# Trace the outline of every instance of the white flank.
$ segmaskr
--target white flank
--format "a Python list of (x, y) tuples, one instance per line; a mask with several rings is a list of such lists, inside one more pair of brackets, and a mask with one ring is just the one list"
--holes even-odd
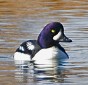
[(15, 64), (17, 65), (18, 64), (26, 64), (24, 63), (31, 60), (31, 56), (30, 55), (18, 52), (17, 51), (14, 55)]
[(31, 57), (30, 59), (30, 55), (18, 52), (17, 51), (14, 55), (14, 60), (25, 60), (30, 61)]
[(58, 34), (53, 37), (53, 41), (54, 39), (55, 41), (59, 39), (60, 38), (62, 33), (61, 34), (61, 30)]

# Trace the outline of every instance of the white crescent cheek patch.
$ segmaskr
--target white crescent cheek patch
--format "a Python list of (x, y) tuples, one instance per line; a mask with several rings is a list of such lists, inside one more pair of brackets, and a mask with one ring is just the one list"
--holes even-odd
[(59, 39), (60, 39), (61, 35), (61, 31), (59, 31), (59, 33), (53, 37), (53, 41), (54, 39), (55, 41)]

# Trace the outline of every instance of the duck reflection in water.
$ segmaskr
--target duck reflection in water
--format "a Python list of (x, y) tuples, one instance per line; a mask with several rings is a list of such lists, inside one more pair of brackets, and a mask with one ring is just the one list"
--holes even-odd
[[(35, 62), (32, 62), (32, 68), (34, 69), (31, 69), (35, 72), (33, 73), (36, 74), (44, 73), (50, 75), (48, 74), (52, 75), (51, 74), (55, 76), (56, 73), (57, 76), (59, 72), (60, 75), (62, 68), (60, 68), (60, 66), (64, 60), (69, 58), (67, 53), (66, 53), (64, 49), (59, 43), (60, 42), (72, 42), (72, 40), (65, 36), (64, 32), (64, 28), (62, 24), (59, 22), (54, 22), (47, 24), (44, 28), (40, 33), (37, 40), (30, 40), (23, 42), (20, 46), (16, 51), (14, 54), (14, 58), (16, 66), (18, 64), (22, 64), (21, 67), (22, 67), (24, 72), (23, 73), (27, 72), (25, 73), (29, 72), (28, 71), (31, 67), (30, 68), (30, 63), (27, 62), (33, 61)], [(25, 71), (24, 68), (25, 67), (29, 67), (29, 69)], [(46, 75), (42, 76), (44, 75), (41, 76), (43, 77)], [(53, 73), (54, 71), (55, 73)], [(25, 66), (22, 66), (23, 65)], [(47, 77), (48, 79), (48, 76)], [(52, 76), (51, 77), (52, 79)]]
[(23, 64), (19, 65), (21, 64), (17, 65), (18, 66), (16, 70), (15, 75), (16, 80), (21, 82), (24, 83), (32, 82), (43, 81), (44, 80), (45, 81), (58, 82), (63, 83), (64, 81), (65, 74), (64, 73), (65, 69), (64, 68), (64, 64), (67, 63), (63, 61), (58, 63), (58, 65), (56, 61), (56, 64), (55, 61), (57, 60), (52, 60), (53, 63), (54, 61), (54, 64), (52, 65), (48, 64), (50, 65), (46, 64), (47, 65), (41, 64), (43, 65), (39, 64), (35, 64), (35, 62), (33, 61), (27, 62), (27, 64), (23, 65), (25, 64), (21, 65)]

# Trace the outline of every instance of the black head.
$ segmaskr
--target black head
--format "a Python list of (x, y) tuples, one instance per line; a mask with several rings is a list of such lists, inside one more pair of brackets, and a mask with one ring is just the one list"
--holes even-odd
[(47, 24), (44, 28), (39, 35), (38, 40), (39, 45), (43, 48), (47, 48), (53, 46), (58, 43), (61, 42), (72, 42), (72, 40), (66, 37), (64, 33), (64, 29), (62, 24), (59, 22), (54, 22)]

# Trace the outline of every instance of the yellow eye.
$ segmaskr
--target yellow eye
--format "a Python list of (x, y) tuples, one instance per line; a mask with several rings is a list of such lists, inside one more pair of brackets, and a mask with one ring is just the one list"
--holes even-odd
[(53, 29), (50, 31), (53, 33), (55, 33), (55, 30)]

